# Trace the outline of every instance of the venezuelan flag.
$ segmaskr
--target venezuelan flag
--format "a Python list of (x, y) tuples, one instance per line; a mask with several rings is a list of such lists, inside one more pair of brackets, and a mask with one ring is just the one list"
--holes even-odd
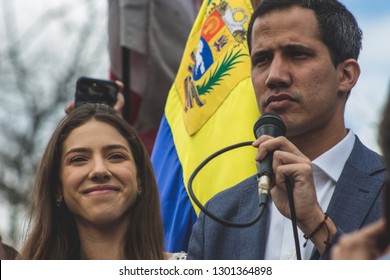
[[(250, 0), (204, 0), (187, 42), (180, 67), (167, 99), (164, 116), (161, 122), (152, 155), (152, 161), (159, 187), (165, 234), (166, 250), (171, 252), (186, 251), (191, 231), (200, 209), (191, 201), (187, 191), (187, 183), (192, 173), (201, 162), (216, 151), (237, 143), (254, 140), (253, 125), (260, 116), (250, 78), (250, 59), (246, 43), (247, 29), (253, 9)], [(211, 161), (198, 174), (192, 184), (194, 194), (204, 204), (215, 194), (256, 173), (255, 156), (257, 150), (252, 147), (244, 147), (224, 154)]]

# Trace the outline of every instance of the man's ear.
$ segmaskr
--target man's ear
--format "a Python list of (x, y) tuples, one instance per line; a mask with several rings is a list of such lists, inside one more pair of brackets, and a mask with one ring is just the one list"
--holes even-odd
[(355, 59), (348, 59), (338, 64), (337, 68), (339, 72), (339, 92), (342, 93), (346, 93), (350, 92), (357, 82), (360, 75), (360, 67), (358, 63)]

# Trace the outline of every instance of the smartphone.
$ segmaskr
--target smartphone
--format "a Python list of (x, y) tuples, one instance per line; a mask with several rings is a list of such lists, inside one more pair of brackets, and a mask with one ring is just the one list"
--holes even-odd
[(119, 86), (113, 81), (107, 80), (97, 79), (86, 77), (81, 77), (76, 81), (75, 102), (75, 108), (85, 103), (101, 103), (106, 104), (113, 107), (116, 102), (117, 95), (119, 91)]

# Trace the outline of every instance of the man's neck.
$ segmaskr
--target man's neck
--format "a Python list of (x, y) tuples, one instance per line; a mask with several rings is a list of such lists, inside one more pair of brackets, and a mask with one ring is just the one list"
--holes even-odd
[(312, 161), (321, 155), (329, 150), (336, 145), (348, 134), (348, 130), (344, 127), (335, 127), (315, 132), (311, 132), (304, 135), (299, 135), (296, 137), (293, 136), (288, 138), (300, 151)]

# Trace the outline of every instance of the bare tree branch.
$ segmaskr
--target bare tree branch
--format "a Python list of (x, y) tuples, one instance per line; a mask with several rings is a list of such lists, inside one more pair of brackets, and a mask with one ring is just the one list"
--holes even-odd
[[(2, 132), (0, 136), (0, 196), (11, 209), (9, 229), (0, 229), (2, 235), (14, 241), (14, 245), (20, 244), (20, 220), (25, 217), (25, 211), (35, 175), (36, 169), (42, 150), (55, 126), (64, 113), (65, 104), (73, 97), (75, 82), (79, 76), (84, 76), (94, 72), (99, 67), (104, 67), (103, 60), (106, 55), (106, 11), (97, 8), (96, 1), (89, 0), (65, 2), (59, 6), (44, 10), (31, 25), (20, 31), (17, 27), (23, 25), (13, 1), (1, 0), (4, 22), (0, 22), (0, 26), (4, 29), (0, 49), (0, 128)], [(75, 3), (78, 10), (84, 13), (79, 22), (74, 22)], [(45, 36), (53, 36), (53, 30), (67, 34), (48, 40), (44, 40)]]

